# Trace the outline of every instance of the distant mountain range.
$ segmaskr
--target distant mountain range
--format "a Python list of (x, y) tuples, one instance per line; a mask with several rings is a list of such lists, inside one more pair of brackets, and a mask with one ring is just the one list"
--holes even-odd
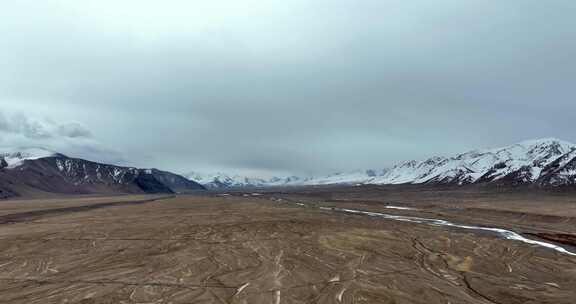
[(412, 160), (401, 163), (389, 169), (369, 170), (335, 174), (319, 177), (276, 177), (271, 179), (249, 178), (235, 175), (217, 174), (204, 175), (197, 173), (192, 173), (185, 176), (191, 179), (195, 180), (209, 188), (256, 187), (344, 184), (352, 185), (361, 184), (445, 184), (449, 185), (488, 184), (513, 186), (528, 185), (547, 188), (552, 187), (576, 187), (576, 145), (568, 142), (553, 138), (542, 139), (525, 141), (505, 147), (476, 150), (448, 157), (434, 157), (421, 161)]
[(68, 156), (40, 148), (12, 149), (0, 149), (0, 198), (18, 196), (43, 195), (47, 193), (66, 194), (86, 194), (97, 193), (101, 194), (124, 193), (177, 193), (194, 191), (209, 188), (238, 188), (304, 186), (316, 185), (411, 184), (438, 184), (451, 185), (488, 184), (508, 186), (517, 186), (526, 185), (544, 188), (576, 187), (576, 145), (568, 142), (552, 138), (547, 138), (522, 142), (504, 147), (471, 151), (453, 156), (441, 157), (434, 157), (421, 161), (412, 160), (401, 163), (389, 169), (367, 170), (340, 173), (316, 177), (289, 177), (257, 178), (223, 174), (203, 174), (192, 172), (184, 176), (155, 169), (144, 169), (104, 164)]
[(174, 193), (205, 189), (204, 186), (176, 174), (155, 169), (143, 169), (104, 164), (76, 158), (72, 158), (65, 155), (39, 148), (28, 148), (24, 149), (0, 149), (0, 198), (19, 196), (26, 196), (45, 193), (70, 194), (115, 193)]
[(210, 189), (227, 188), (270, 187), (295, 186), (318, 185), (347, 184), (367, 183), (377, 177), (383, 176), (387, 171), (385, 168), (380, 170), (371, 170), (336, 173), (330, 175), (315, 177), (301, 177), (295, 176), (283, 177), (261, 178), (248, 177), (236, 174), (216, 173), (208, 173), (190, 172), (184, 176), (205, 186)]

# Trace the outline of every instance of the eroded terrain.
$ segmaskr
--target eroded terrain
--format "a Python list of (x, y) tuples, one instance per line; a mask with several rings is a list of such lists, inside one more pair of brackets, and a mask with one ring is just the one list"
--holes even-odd
[[(502, 238), (490, 233), (391, 220), (318, 208), (348, 208), (399, 215), (442, 218), (465, 223), (502, 227), (535, 237), (546, 232), (549, 239), (559, 234), (574, 235), (572, 214), (552, 209), (570, 205), (570, 195), (565, 201), (552, 199), (554, 208), (544, 211), (531, 206), (528, 199), (503, 196), (501, 201), (490, 198), (447, 193), (443, 203), (414, 199), (419, 195), (408, 193), (397, 196), (373, 193), (370, 197), (345, 191), (341, 192), (279, 193), (233, 193), (229, 195), (183, 196), (133, 204), (120, 204), (66, 213), (64, 208), (87, 204), (75, 202), (40, 204), (41, 209), (60, 208), (61, 212), (41, 214), (0, 225), (0, 303), (348, 303), (574, 303), (576, 299), (576, 257), (542, 247)], [(32, 207), (18, 211), (9, 203), (2, 203), (0, 207), (12, 206), (10, 212), (0, 210), (2, 216), (34, 211)], [(117, 202), (119, 198), (109, 198), (87, 203)], [(392, 209), (385, 206), (400, 206), (413, 209)], [(501, 207), (508, 200), (513, 208)], [(568, 241), (566, 248), (576, 250)], [(139, 196), (132, 201), (148, 200)]]

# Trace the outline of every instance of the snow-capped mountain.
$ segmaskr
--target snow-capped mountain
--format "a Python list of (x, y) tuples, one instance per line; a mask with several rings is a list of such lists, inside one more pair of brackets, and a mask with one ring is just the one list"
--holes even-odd
[(374, 179), (386, 173), (385, 169), (380, 170), (371, 170), (336, 173), (330, 175), (314, 177), (300, 177), (296, 176), (280, 177), (274, 177), (266, 179), (249, 177), (238, 175), (228, 175), (223, 173), (205, 174), (194, 172), (183, 175), (191, 180), (195, 181), (209, 188), (236, 188), (259, 187), (299, 186), (314, 185), (349, 184), (358, 184), (367, 183)]
[(186, 176), (210, 188), (248, 187), (291, 186), (346, 184), (350, 185), (365, 184), (451, 184), (460, 185), (478, 183), (512, 185), (522, 185), (531, 184), (542, 187), (576, 186), (576, 145), (568, 142), (552, 138), (525, 141), (505, 147), (475, 150), (452, 156), (444, 157), (436, 156), (422, 161), (412, 160), (401, 163), (390, 169), (346, 172), (316, 177), (277, 177), (270, 179), (251, 178), (221, 174), (209, 175), (193, 174)]
[(104, 164), (76, 158), (72, 158), (65, 155), (40, 148), (26, 148), (22, 149), (8, 148), (0, 148), (0, 197), (16, 196), (34, 192), (71, 193), (170, 193), (204, 189), (201, 185), (176, 174), (155, 169), (143, 169)]
[(54, 156), (58, 156), (59, 154), (55, 152), (42, 148), (31, 147), (18, 149), (10, 147), (12, 148), (3, 148), (0, 152), (0, 168), (14, 168), (22, 164), (27, 160), (32, 160)]
[(264, 179), (258, 178), (253, 178), (244, 176), (236, 175), (230, 175), (223, 173), (207, 173), (192, 172), (183, 175), (188, 179), (196, 182), (203, 185), (208, 188), (230, 188), (253, 187), (260, 187), (267, 186), (268, 181)]
[[(565, 159), (565, 162), (557, 162), (558, 170), (563, 170), (568, 163), (574, 159), (573, 155), (576, 145), (560, 140), (551, 138), (525, 141), (505, 147), (472, 151), (450, 157), (433, 157), (423, 161), (410, 161), (402, 163), (394, 167), (384, 175), (369, 182), (373, 184), (400, 184), (409, 183), (413, 184), (430, 183), (459, 184), (484, 183), (500, 183), (514, 185), (536, 183), (543, 185), (551, 184), (543, 181), (544, 177), (552, 174), (557, 176), (558, 171), (551, 171), (550, 165), (561, 159)], [(564, 174), (571, 172), (565, 169)], [(556, 181), (556, 177), (549, 178)]]
[(348, 172), (341, 172), (328, 175), (324, 176), (313, 177), (302, 180), (296, 183), (292, 183), (292, 185), (325, 185), (346, 184), (350, 185), (359, 184), (364, 184), (372, 182), (373, 180), (382, 176), (387, 173), (388, 169), (381, 169), (379, 170), (359, 170)]

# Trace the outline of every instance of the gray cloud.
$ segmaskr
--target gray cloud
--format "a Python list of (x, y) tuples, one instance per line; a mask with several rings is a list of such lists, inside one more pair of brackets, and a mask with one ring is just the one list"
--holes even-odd
[(21, 113), (7, 115), (0, 111), (0, 132), (19, 134), (27, 138), (34, 139), (45, 139), (57, 137), (82, 138), (88, 138), (92, 137), (92, 133), (83, 125), (77, 122), (72, 122), (58, 123), (48, 119), (40, 120), (32, 119)]
[(15, 115), (8, 118), (4, 114), (0, 113), (0, 131), (11, 133), (20, 134), (28, 138), (39, 139), (52, 137), (52, 135), (48, 129), (38, 121), (31, 121), (26, 117), (22, 115)]
[(58, 126), (58, 133), (63, 136), (73, 138), (89, 138), (93, 137), (91, 131), (79, 123), (68, 123)]
[(125, 164), (131, 164), (125, 159), (120, 152), (108, 148), (98, 141), (92, 138), (92, 132), (81, 124), (76, 122), (69, 122), (57, 123), (50, 119), (38, 119), (34, 117), (30, 117), (22, 113), (5, 113), (0, 110), (0, 150), (4, 147), (42, 147), (71, 156), (106, 162)]
[[(229, 0), (193, 1), (176, 0), (170, 6), (161, 1), (8, 1), (7, 9), (0, 12), (0, 66), (0, 102), (3, 108), (61, 121), (78, 121), (81, 125), (61, 127), (49, 132), (29, 121), (20, 130), (32, 138), (59, 137), (97, 141), (118, 150), (139, 166), (155, 166), (182, 172), (195, 169), (253, 171), (273, 173), (319, 173), (368, 167), (386, 167), (400, 160), (452, 153), (479, 147), (505, 144), (530, 138), (553, 136), (576, 141), (572, 126), (576, 109), (573, 90), (576, 81), (574, 1), (561, 0), (547, 3), (532, 1), (407, 1), (396, 0), (374, 1), (331, 0), (259, 1), (238, 2)], [(33, 20), (24, 27), (22, 19)]]

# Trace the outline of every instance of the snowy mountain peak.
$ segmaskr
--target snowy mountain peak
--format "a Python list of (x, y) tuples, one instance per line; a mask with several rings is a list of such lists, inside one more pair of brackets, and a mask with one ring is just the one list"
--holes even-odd
[(264, 186), (268, 183), (265, 179), (255, 178), (237, 175), (229, 175), (221, 172), (215, 173), (209, 173), (191, 172), (184, 175), (187, 179), (194, 181), (203, 185), (209, 188), (226, 188), (249, 187), (257, 187)]
[(249, 178), (238, 176), (229, 176), (225, 174), (205, 175), (188, 175), (189, 178), (213, 188), (232, 187), (294, 186), (313, 185), (348, 184), (419, 184), (426, 183), (455, 184), (459, 185), (475, 183), (502, 183), (514, 185), (525, 184), (535, 184), (543, 186), (576, 185), (576, 145), (556, 138), (541, 138), (543, 139), (528, 140), (502, 147), (474, 150), (448, 157), (438, 156), (432, 157), (422, 161), (412, 160), (403, 162), (388, 170), (360, 170), (317, 177), (278, 177), (270, 179)]
[(379, 170), (360, 170), (349, 172), (340, 172), (324, 176), (312, 177), (300, 177), (296, 176), (278, 177), (273, 177), (268, 179), (262, 178), (247, 177), (238, 175), (228, 175), (223, 173), (205, 174), (194, 172), (184, 175), (189, 179), (204, 185), (209, 188), (232, 188), (255, 187), (290, 186), (320, 185), (343, 184), (359, 184), (366, 183), (372, 180), (376, 177), (381, 176), (387, 172), (386, 168)]
[(551, 137), (547, 137), (549, 138), (544, 138), (528, 140), (520, 141), (522, 142), (517, 143), (517, 145), (526, 146), (532, 146), (551, 145), (558, 145), (566, 147), (572, 147), (575, 145), (574, 144), (557, 138)]
[(20, 166), (24, 161), (29, 160), (42, 159), (40, 158), (52, 157), (62, 155), (60, 154), (43, 148), (33, 147), (28, 147), (26, 148), (0, 148), (0, 160), (4, 160), (6, 167), (10, 168), (14, 168)]
[(515, 184), (536, 182), (541, 176), (542, 170), (559, 158), (576, 149), (576, 145), (568, 142), (553, 138), (545, 138), (541, 139), (530, 140), (504, 147), (470, 151), (451, 157), (434, 157), (422, 162), (414, 161), (405, 162), (395, 167), (384, 176), (373, 181), (377, 184), (395, 184), (410, 183), (414, 184), (425, 183), (447, 183), (464, 184), (480, 182), (508, 181)]

